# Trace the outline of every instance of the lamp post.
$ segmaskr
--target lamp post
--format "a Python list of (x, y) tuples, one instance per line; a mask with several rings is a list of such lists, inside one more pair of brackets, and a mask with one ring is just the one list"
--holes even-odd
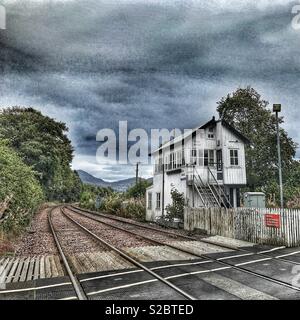
[(278, 160), (279, 180), (280, 194), (280, 200), (281, 208), (283, 208), (283, 189), (282, 172), (281, 153), (280, 139), (279, 124), (279, 120), (278, 113), (281, 112), (281, 104), (273, 104), (273, 112), (277, 113), (276, 114), (276, 120), (277, 138), (277, 142)]

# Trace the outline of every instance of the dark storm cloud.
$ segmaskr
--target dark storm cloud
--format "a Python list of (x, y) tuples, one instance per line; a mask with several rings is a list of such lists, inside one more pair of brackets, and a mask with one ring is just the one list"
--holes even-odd
[(0, 105), (32, 105), (70, 125), (70, 134), (78, 155), (95, 155), (96, 146), (95, 137), (100, 128), (118, 128), (118, 120), (128, 120), (130, 128), (191, 128), (210, 118), (215, 111), (215, 102), (238, 87), (251, 84), (271, 103), (279, 101), (288, 106), (286, 130), (300, 143), (296, 117), (299, 97), (300, 47), (300, 32), (291, 28), (293, 1), (246, 1), (242, 3), (237, 1), (133, 1), (98, 1), (94, 0), (62, 1), (4, 1), (8, 13), (7, 30), (0, 32), (0, 66), (2, 73), (0, 80)]

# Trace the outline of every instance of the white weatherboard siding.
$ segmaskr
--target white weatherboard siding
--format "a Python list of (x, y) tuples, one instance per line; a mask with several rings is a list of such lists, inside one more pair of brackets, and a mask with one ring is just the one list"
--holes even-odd
[[(153, 220), (163, 213), (162, 207), (172, 203), (171, 192), (173, 188), (184, 194), (186, 205), (192, 207), (201, 207), (205, 206), (193, 184), (195, 177), (199, 175), (205, 185), (218, 185), (223, 186), (226, 194), (235, 208), (238, 204), (238, 198), (239, 188), (247, 183), (246, 179), (245, 158), (245, 138), (238, 133), (231, 127), (227, 124), (221, 121), (216, 121), (213, 119), (200, 129), (194, 130), (194, 134), (184, 136), (184, 144), (181, 136), (166, 144), (158, 150), (153, 153), (155, 165), (153, 184), (147, 191), (146, 197), (147, 203), (147, 220)], [(217, 152), (222, 151), (221, 165), (223, 176), (217, 175), (217, 161)], [(156, 205), (156, 196), (158, 192), (161, 196), (161, 205), (159, 209)], [(152, 193), (152, 209), (148, 208), (149, 193)], [(230, 150), (234, 150), (233, 154), (234, 164), (231, 163), (231, 157)], [(180, 161), (184, 158), (184, 162)]]
[[(231, 132), (227, 128), (223, 127), (222, 129), (223, 137), (223, 144), (222, 148), (223, 152), (224, 172), (224, 185), (246, 185), (247, 182), (246, 177), (245, 151), (244, 143)], [(239, 166), (232, 166), (230, 163), (230, 150), (238, 150), (238, 156)]]

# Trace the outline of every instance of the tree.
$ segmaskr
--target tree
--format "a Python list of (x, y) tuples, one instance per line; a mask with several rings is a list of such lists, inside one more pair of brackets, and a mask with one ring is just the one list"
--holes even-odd
[(33, 168), (34, 171), (38, 173), (37, 177), (42, 186), (48, 200), (58, 200), (73, 201), (79, 194), (80, 182), (70, 167), (73, 156), (73, 150), (71, 143), (66, 134), (68, 129), (64, 123), (55, 121), (49, 117), (42, 115), (42, 113), (32, 108), (26, 108), (15, 107), (6, 109), (0, 111), (0, 139), (7, 141), (10, 147), (14, 149), (27, 165)]
[(129, 197), (136, 198), (140, 198), (145, 196), (146, 190), (150, 185), (150, 184), (147, 180), (141, 179), (139, 182), (127, 190), (127, 196)]
[[(252, 192), (258, 188), (267, 187), (271, 181), (277, 181), (278, 173), (277, 163), (278, 163), (277, 153), (276, 126), (276, 120), (275, 116), (268, 108), (268, 102), (262, 99), (258, 92), (250, 87), (245, 88), (241, 88), (221, 99), (218, 103), (217, 111), (222, 118), (232, 125), (251, 141), (252, 145), (246, 147), (246, 164), (248, 184)], [(293, 166), (297, 145), (288, 135), (284, 129), (280, 127), (280, 136), (282, 152), (282, 164), (285, 180), (289, 171)], [(280, 124), (284, 123), (283, 118), (279, 119)]]
[(31, 217), (43, 200), (44, 197), (42, 189), (36, 177), (36, 173), (31, 168), (25, 164), (15, 151), (10, 148), (4, 143), (0, 141), (0, 227), (8, 231), (18, 231), (29, 222)]

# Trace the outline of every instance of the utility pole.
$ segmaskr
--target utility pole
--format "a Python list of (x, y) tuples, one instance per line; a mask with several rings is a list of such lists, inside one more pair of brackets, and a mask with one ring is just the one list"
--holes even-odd
[(139, 162), (137, 162), (136, 165), (136, 186), (138, 184), (139, 170)]
[(276, 120), (277, 138), (277, 142), (278, 160), (279, 180), (280, 194), (280, 201), (281, 207), (282, 209), (284, 205), (283, 200), (283, 188), (282, 169), (281, 152), (280, 139), (279, 122), (279, 118), (278, 113), (281, 112), (281, 104), (274, 104), (273, 107), (273, 112), (277, 113), (276, 114)]

